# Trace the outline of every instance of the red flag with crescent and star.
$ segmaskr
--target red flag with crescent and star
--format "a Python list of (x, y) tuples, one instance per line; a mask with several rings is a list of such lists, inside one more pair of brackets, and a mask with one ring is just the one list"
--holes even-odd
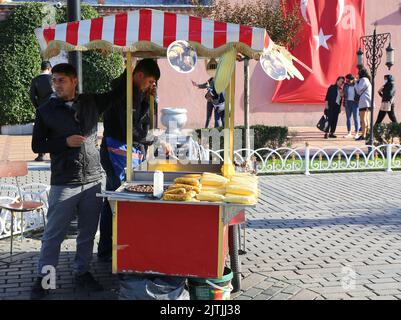
[(291, 52), (295, 56), (311, 68), (313, 73), (301, 68), (300, 69), (306, 80), (300, 81), (296, 79), (280, 81), (271, 100), (276, 103), (307, 104), (324, 104), (327, 88), (335, 82), (338, 76), (344, 76), (349, 73), (356, 74), (356, 53), (359, 47), (359, 38), (364, 35), (365, 0), (287, 0), (283, 3), (285, 11), (290, 12), (297, 7), (303, 24), (301, 30), (297, 36), (298, 43)]

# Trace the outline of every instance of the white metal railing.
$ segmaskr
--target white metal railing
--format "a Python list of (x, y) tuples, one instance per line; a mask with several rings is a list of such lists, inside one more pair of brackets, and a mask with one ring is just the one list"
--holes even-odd
[[(257, 173), (262, 174), (303, 173), (307, 175), (311, 173), (324, 172), (338, 172), (357, 171), (384, 170), (389, 173), (394, 170), (401, 169), (401, 145), (390, 144), (371, 147), (367, 146), (362, 148), (353, 146), (340, 148), (336, 147), (316, 148), (307, 146), (293, 149), (291, 148), (281, 148), (277, 149), (263, 148), (255, 150), (247, 149), (239, 149), (234, 152), (234, 159), (237, 163), (250, 162)], [(198, 146), (197, 153), (199, 160), (213, 160), (219, 162), (223, 161), (223, 149), (219, 150), (213, 150), (207, 149), (202, 146)]]
[[(47, 214), (48, 204), (48, 195), (50, 188), (48, 185), (39, 183), (24, 184), (20, 187), (22, 196), (24, 200), (39, 201), (44, 203), (44, 210)], [(24, 232), (43, 228), (43, 219), (41, 214), (37, 212), (24, 213), (23, 219), (24, 223), (23, 228)], [(16, 186), (9, 184), (0, 184), (0, 203), (11, 203), (18, 200), (19, 196), (18, 189)], [(8, 237), (11, 235), (11, 213), (7, 210), (0, 210), (0, 239)], [(14, 217), (14, 235), (20, 234), (22, 228), (21, 223), (22, 223), (20, 214), (16, 214)]]

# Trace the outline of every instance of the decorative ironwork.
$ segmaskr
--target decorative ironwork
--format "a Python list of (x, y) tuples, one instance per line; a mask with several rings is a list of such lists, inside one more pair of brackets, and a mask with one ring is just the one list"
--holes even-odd
[(391, 42), (391, 34), (389, 33), (376, 34), (376, 30), (374, 35), (361, 37), (361, 42), (365, 51), (366, 61), (371, 73), (372, 78), (376, 77), (377, 68), (381, 63), (383, 55), (383, 50), (389, 38)]

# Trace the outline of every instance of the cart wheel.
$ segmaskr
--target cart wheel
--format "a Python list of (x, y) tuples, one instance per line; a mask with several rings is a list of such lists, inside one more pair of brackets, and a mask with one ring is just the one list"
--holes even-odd
[(239, 232), (239, 225), (232, 225), (229, 229), (229, 249), (231, 269), (232, 269), (233, 275), (232, 283), (233, 287), (233, 293), (240, 291), (241, 287), (241, 264), (239, 260), (239, 254), (238, 256), (239, 248), (238, 234)]

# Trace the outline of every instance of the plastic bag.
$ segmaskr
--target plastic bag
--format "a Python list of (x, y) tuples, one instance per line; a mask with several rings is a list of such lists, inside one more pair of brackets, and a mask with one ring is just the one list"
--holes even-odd
[(159, 276), (131, 275), (120, 275), (120, 288), (119, 299), (122, 300), (189, 300), (189, 293), (185, 288), (186, 278), (177, 277)]

